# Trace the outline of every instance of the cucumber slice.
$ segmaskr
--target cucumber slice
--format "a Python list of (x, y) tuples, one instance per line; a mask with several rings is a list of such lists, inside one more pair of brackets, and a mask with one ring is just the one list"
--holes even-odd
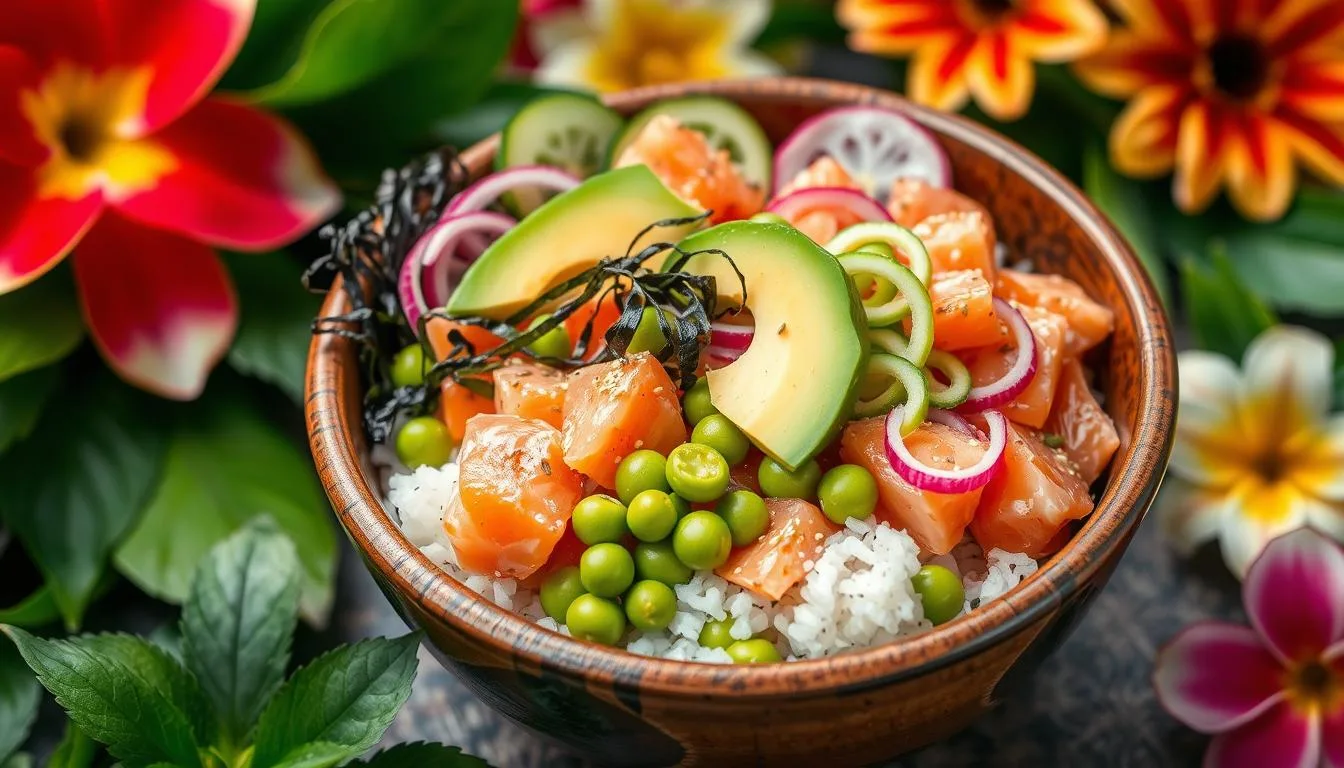
[(608, 159), (609, 167), (653, 117), (663, 114), (676, 118), (682, 125), (700, 131), (714, 148), (727, 149), (732, 159), (742, 171), (747, 180), (769, 189), (773, 159), (772, 146), (758, 122), (747, 112), (736, 104), (720, 98), (707, 96), (693, 96), (660, 101), (634, 116), (612, 143)]
[[(523, 165), (546, 165), (562, 169), (580, 178), (587, 178), (602, 169), (611, 140), (621, 128), (623, 118), (591, 96), (569, 93), (557, 93), (532, 100), (516, 113), (502, 131), (500, 148), (496, 155), (496, 168), (501, 169)], [(505, 204), (521, 216), (536, 208), (548, 198), (544, 191), (527, 189), (512, 192), (504, 197)]]

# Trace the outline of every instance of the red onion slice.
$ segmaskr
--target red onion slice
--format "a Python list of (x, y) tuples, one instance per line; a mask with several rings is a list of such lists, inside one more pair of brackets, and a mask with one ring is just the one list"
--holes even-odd
[(890, 214), (882, 204), (857, 190), (843, 187), (814, 187), (799, 190), (774, 200), (767, 206), (767, 211), (776, 214), (789, 221), (794, 221), (812, 210), (823, 209), (832, 210), (837, 209), (846, 210), (863, 222), (880, 221), (892, 221)]
[(577, 187), (582, 182), (579, 178), (557, 168), (540, 165), (514, 166), (485, 176), (454, 197), (450, 202), (445, 212), (447, 216), (482, 210), (506, 193), (521, 188), (541, 189), (563, 192)]
[(718, 346), (712, 344), (705, 349), (705, 354), (712, 358), (715, 358), (727, 362), (731, 362), (735, 361), (745, 352), (745, 348), (740, 349)]
[(974, 436), (982, 434), (979, 430), (962, 416), (953, 411), (939, 408), (929, 408), (926, 415), (926, 421), (930, 421), (944, 425), (968, 435)]
[(1014, 337), (1017, 354), (1014, 364), (998, 379), (985, 385), (972, 387), (967, 399), (957, 408), (964, 412), (975, 412), (998, 406), (1011, 400), (1021, 393), (1033, 380), (1037, 367), (1037, 353), (1035, 337), (1028, 322), (1017, 309), (1003, 299), (996, 297), (992, 300), (994, 308), (999, 317), (1005, 321)]
[(754, 328), (750, 326), (737, 325), (721, 322), (712, 322), (711, 327), (711, 336), (710, 345), (726, 349), (744, 351), (749, 347), (754, 335)]
[(487, 246), (516, 223), (510, 216), (487, 211), (473, 211), (443, 218), (413, 245), (403, 264), (398, 279), (398, 292), (403, 312), (413, 329), (417, 329), (421, 316), (433, 307), (443, 306), (465, 268), (483, 252), (482, 243)]
[(1007, 440), (1007, 420), (1001, 412), (993, 410), (983, 412), (989, 431), (989, 448), (977, 463), (969, 467), (951, 470), (930, 467), (914, 457), (904, 443), (900, 430), (904, 405), (899, 405), (888, 414), (886, 424), (885, 445), (887, 457), (895, 471), (907, 482), (919, 489), (935, 493), (952, 494), (964, 493), (985, 486), (1002, 467)]
[(775, 154), (774, 183), (777, 191), (820, 156), (827, 155), (833, 158), (873, 196), (885, 201), (894, 182), (900, 178), (919, 178), (936, 187), (951, 186), (951, 170), (947, 156), (935, 137), (916, 122), (894, 110), (870, 106), (856, 106), (829, 110), (804, 122), (780, 144)]

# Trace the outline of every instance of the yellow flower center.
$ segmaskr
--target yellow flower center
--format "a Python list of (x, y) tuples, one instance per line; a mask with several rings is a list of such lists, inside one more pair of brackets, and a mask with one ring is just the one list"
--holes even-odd
[(1286, 676), (1285, 687), (1289, 700), (1300, 712), (1309, 715), (1333, 712), (1344, 705), (1344, 680), (1329, 666), (1319, 659), (1310, 659), (1289, 669)]
[(646, 85), (685, 80), (715, 79), (729, 74), (723, 55), (730, 33), (727, 14), (712, 9), (676, 7), (660, 0), (622, 0), (615, 4), (613, 22), (597, 44), (595, 52), (588, 64), (586, 79), (602, 91), (611, 91)]
[(36, 139), (50, 150), (49, 157), (37, 173), (39, 198), (81, 199), (99, 188), (112, 198), (151, 187), (160, 176), (172, 170), (176, 164), (171, 154), (152, 141), (125, 136), (127, 129), (142, 112), (151, 73), (147, 68), (135, 70), (118, 69), (96, 72), (61, 62), (36, 89), (21, 93), (21, 109), (33, 128)]

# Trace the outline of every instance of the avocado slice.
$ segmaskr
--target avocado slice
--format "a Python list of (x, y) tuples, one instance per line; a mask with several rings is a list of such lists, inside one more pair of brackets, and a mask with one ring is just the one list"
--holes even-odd
[[(750, 347), (735, 362), (706, 374), (712, 404), (745, 433), (764, 452), (791, 470), (806, 463), (831, 441), (850, 418), (867, 358), (867, 326), (862, 306), (851, 280), (835, 257), (793, 227), (783, 224), (735, 220), (692, 235), (678, 245), (685, 252), (719, 248), (729, 255), (746, 280), (746, 304), (754, 316), (756, 332)], [(681, 270), (715, 277), (720, 309), (742, 303), (742, 285), (730, 264), (721, 256), (704, 252), (689, 259)]]
[[(702, 211), (677, 197), (645, 165), (635, 165), (612, 170), (591, 177), (573, 189), (551, 198), (498, 239), (468, 268), (445, 308), (452, 315), (504, 319), (533, 301), (546, 290), (594, 266), (601, 258), (625, 255), (637, 235), (655, 221), (696, 216)], [(698, 223), (656, 229), (645, 235), (633, 251), (654, 242), (676, 242), (697, 227)]]

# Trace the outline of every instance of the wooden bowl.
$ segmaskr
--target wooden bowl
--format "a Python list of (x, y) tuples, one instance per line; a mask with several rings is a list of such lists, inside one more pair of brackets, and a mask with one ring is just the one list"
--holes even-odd
[[(900, 110), (934, 132), (950, 156), (955, 187), (987, 206), (1014, 258), (1028, 258), (1039, 271), (1066, 275), (1115, 311), (1117, 330), (1093, 361), (1121, 442), (1095, 511), (1064, 548), (1010, 594), (919, 637), (829, 659), (760, 666), (724, 666), (653, 659), (572, 640), (504, 611), (456, 582), (408, 542), (380, 504), (360, 422), (362, 386), (352, 343), (333, 335), (316, 336), (309, 355), (306, 408), (312, 452), (334, 510), (373, 575), (408, 624), (423, 629), (435, 656), (496, 709), (535, 732), (551, 737), (599, 765), (867, 764), (946, 738), (994, 704), (1013, 680), (1028, 676), (1072, 628), (1113, 570), (1156, 493), (1171, 449), (1176, 379), (1172, 341), (1162, 306), (1142, 267), (1113, 227), (1070, 182), (1020, 147), (972, 122), (912, 105), (893, 94), (853, 84), (786, 78), (661, 86), (614, 95), (607, 102), (627, 115), (661, 98), (710, 93), (733, 100), (755, 115), (775, 143), (810, 114), (839, 105), (872, 104)], [(497, 141), (490, 138), (465, 154), (473, 174), (487, 172)], [(348, 309), (342, 290), (332, 290), (322, 314), (338, 315)]]

